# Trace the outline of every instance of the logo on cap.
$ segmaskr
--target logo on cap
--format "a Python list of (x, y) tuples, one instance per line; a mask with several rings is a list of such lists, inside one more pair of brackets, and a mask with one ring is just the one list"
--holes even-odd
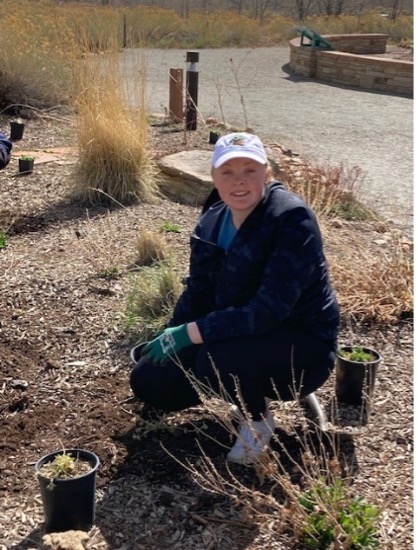
[(241, 135), (237, 135), (233, 136), (229, 143), (230, 145), (234, 145), (243, 146), (246, 144), (246, 140), (245, 136)]

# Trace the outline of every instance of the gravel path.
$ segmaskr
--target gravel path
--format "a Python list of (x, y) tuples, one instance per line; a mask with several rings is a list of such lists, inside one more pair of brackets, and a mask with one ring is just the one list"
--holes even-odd
[[(313, 161), (359, 166), (365, 174), (364, 184), (359, 192), (359, 198), (370, 200), (376, 210), (410, 232), (413, 224), (413, 99), (331, 85), (316, 80), (288, 75), (286, 69), (289, 59), (289, 47), (281, 46), (273, 48), (201, 50), (198, 67), (199, 75), (198, 108), (204, 117), (211, 116), (242, 127), (245, 123), (263, 136), (273, 138), (286, 147)], [(169, 105), (169, 68), (183, 68), (186, 77), (186, 50), (146, 50), (148, 108), (151, 112), (164, 110)], [(126, 50), (123, 55), (129, 72), (140, 66), (139, 52)]]

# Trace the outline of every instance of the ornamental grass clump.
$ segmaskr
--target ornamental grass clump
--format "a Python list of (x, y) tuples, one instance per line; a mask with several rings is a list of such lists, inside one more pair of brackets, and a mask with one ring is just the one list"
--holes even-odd
[(123, 315), (123, 324), (126, 329), (134, 327), (140, 330), (142, 340), (147, 340), (164, 327), (170, 318), (175, 304), (181, 292), (183, 287), (179, 276), (168, 261), (158, 263), (150, 267), (143, 267), (139, 272), (132, 274), (130, 290), (127, 297), (125, 311)]
[(79, 151), (79, 159), (76, 171), (76, 181), (73, 194), (82, 202), (92, 204), (130, 204), (136, 202), (155, 202), (157, 195), (157, 186), (155, 180), (155, 171), (147, 141), (148, 126), (144, 92), (145, 80), (143, 73), (137, 72), (128, 88), (121, 68), (119, 56), (116, 49), (103, 57), (88, 56), (80, 67), (78, 78), (79, 92), (76, 103), (77, 111), (77, 132)]
[(152, 263), (160, 262), (167, 257), (167, 245), (164, 237), (160, 234), (142, 227), (139, 232), (139, 235), (136, 242), (136, 255), (135, 264), (139, 266), (148, 266), (154, 264)]

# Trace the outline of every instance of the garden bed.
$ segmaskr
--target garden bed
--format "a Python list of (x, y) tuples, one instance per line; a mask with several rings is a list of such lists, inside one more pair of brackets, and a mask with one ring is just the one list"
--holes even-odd
[[(139, 420), (140, 406), (132, 399), (128, 383), (130, 368), (129, 352), (136, 336), (122, 329), (119, 321), (130, 285), (128, 267), (135, 257), (135, 243), (141, 226), (157, 231), (166, 221), (180, 226), (182, 231), (164, 234), (181, 272), (188, 271), (188, 240), (200, 208), (161, 199), (158, 205), (137, 204), (128, 208), (82, 207), (67, 198), (76, 156), (73, 120), (58, 117), (28, 121), (24, 141), (15, 143), (15, 151), (66, 148), (57, 159), (37, 165), (32, 175), (18, 177), (16, 158), (0, 176), (0, 224), (8, 236), (8, 246), (0, 251), (1, 292), (0, 301), (1, 428), (0, 468), (1, 550), (42, 548), (43, 525), (42, 506), (32, 464), (46, 452), (63, 446), (88, 448), (99, 455), (97, 521), (83, 547), (91, 549), (169, 549), (196, 550), (202, 548), (269, 550), (294, 548), (290, 533), (277, 534), (273, 524), (249, 518), (225, 496), (207, 493), (197, 486), (188, 472), (168, 455), (162, 445), (182, 461), (200, 462), (197, 437), (220, 471), (226, 474), (225, 447), (231, 444), (229, 435), (200, 408), (169, 415), (157, 430), (149, 430), (150, 424)], [(412, 509), (413, 437), (412, 376), (413, 324), (407, 320), (391, 325), (375, 324), (351, 325), (345, 320), (340, 340), (351, 341), (354, 335), (365, 345), (378, 349), (382, 355), (371, 419), (367, 426), (359, 425), (353, 408), (341, 408), (333, 424), (340, 445), (336, 454), (344, 471), (349, 472), (354, 492), (383, 507), (380, 535), (383, 549), (411, 548), (413, 537)], [(325, 247), (338, 256), (339, 244), (354, 240), (360, 250), (370, 250), (371, 256), (382, 244), (382, 223), (372, 222), (341, 222), (330, 234)], [(300, 451), (296, 435), (304, 429), (305, 421), (298, 404), (273, 404), (280, 439), (291, 454)], [(169, 132), (162, 127), (153, 129), (153, 149), (156, 157), (192, 147), (208, 148), (206, 131), (189, 132), (186, 144), (182, 132)], [(266, 491), (273, 489), (250, 469), (237, 466), (232, 470), (240, 481)], [(333, 393), (333, 376), (317, 394), (330, 415)], [(113, 266), (119, 266), (119, 276), (106, 279), (102, 274)], [(219, 443), (199, 434), (199, 429), (216, 439)], [(5, 129), (8, 123), (3, 117), (1, 126)]]

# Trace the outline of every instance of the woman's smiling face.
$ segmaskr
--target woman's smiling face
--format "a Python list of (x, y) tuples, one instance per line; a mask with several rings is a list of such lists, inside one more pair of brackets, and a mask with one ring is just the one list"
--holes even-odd
[(218, 168), (212, 168), (212, 174), (213, 182), (223, 202), (230, 207), (234, 220), (238, 218), (242, 222), (258, 204), (264, 196), (264, 192), (267, 179), (267, 166), (248, 158), (235, 158), (227, 161)]

